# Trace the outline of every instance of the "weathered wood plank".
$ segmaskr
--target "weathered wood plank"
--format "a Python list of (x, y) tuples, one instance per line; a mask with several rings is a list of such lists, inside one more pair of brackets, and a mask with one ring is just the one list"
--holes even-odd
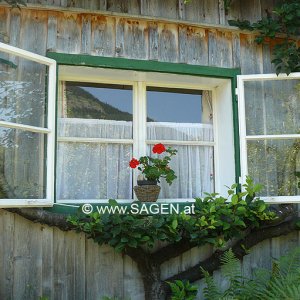
[(226, 67), (232, 67), (232, 38), (231, 33), (224, 32), (213, 30), (209, 30), (208, 37), (209, 35), (208, 41), (209, 45), (208, 46), (209, 54), (208, 52), (209, 61), (209, 65), (211, 66)]
[(197, 22), (215, 24), (219, 24), (220, 22), (219, 9), (219, 1), (217, 0), (203, 0), (201, 1), (193, 1), (187, 4), (185, 9), (186, 13), (186, 20)]
[(125, 255), (123, 259), (124, 261), (124, 299), (139, 300), (144, 298), (144, 292), (142, 278), (138, 270), (137, 265), (132, 259)]
[(184, 20), (185, 20), (186, 16), (185, 7), (185, 1), (183, 0), (178, 0), (178, 11), (179, 19)]
[(208, 39), (206, 35), (206, 30), (193, 27), (185, 26), (181, 25), (183, 26), (179, 26), (179, 60), (181, 63), (185, 63), (199, 65), (208, 65)]
[(67, 13), (59, 14), (58, 23), (57, 49), (58, 52), (71, 53), (76, 54), (80, 53), (81, 41), (81, 19), (79, 15), (76, 15)]
[[(262, 49), (261, 45), (257, 45), (255, 41), (254, 40), (254, 36), (244, 35), (245, 34), (240, 34), (240, 46), (241, 66), (242, 74), (251, 74), (262, 73)], [(246, 58), (248, 59), (243, 59)]]
[(239, 33), (232, 33), (232, 67), (235, 68), (240, 68), (241, 55), (240, 52), (240, 37)]
[(24, 49), (41, 55), (45, 55), (46, 50), (46, 46), (47, 28), (48, 17), (47, 13), (43, 12), (31, 11), (27, 11), (22, 13), (22, 20), (21, 24), (22, 24), (21, 28), (20, 41), (18, 46)]
[(227, 24), (226, 17), (226, 13), (228, 13), (224, 10), (226, 10), (224, 0), (219, 0), (219, 23), (223, 25), (226, 25)]
[(11, 10), (10, 26), (9, 41), (10, 45), (15, 46), (19, 46), (20, 32), (21, 25), (21, 21), (20, 12), (17, 10), (13, 10), (12, 12)]
[[(129, 8), (130, 2), (132, 2), (134, 1), (126, 0), (107, 0), (107, 10), (110, 11), (125, 13), (129, 13)], [(134, 6), (134, 4), (132, 3), (133, 8)], [(135, 2), (137, 2), (136, 0)]]
[(241, 15), (241, 19), (245, 20), (249, 20), (251, 22), (255, 22), (261, 19), (261, 0), (252, 0), (246, 1), (240, 0), (241, 2), (240, 7)]
[(86, 291), (85, 286), (86, 279), (85, 276), (85, 238), (83, 234), (77, 234), (73, 232), (63, 232), (55, 228), (53, 232), (53, 261), (55, 262), (53, 271), (54, 299), (60, 299), (64, 300), (73, 299), (84, 299)]
[(47, 40), (47, 50), (51, 51), (55, 51), (55, 50), (57, 47), (57, 19), (56, 14), (49, 12), (48, 15)]
[(264, 44), (262, 45), (262, 49), (263, 67), (263, 73), (275, 73), (275, 69), (271, 62), (272, 58), (271, 57), (271, 53), (270, 46), (266, 44)]
[[(142, 21), (134, 21), (126, 20), (124, 24), (124, 38), (120, 37), (116, 40), (124, 40), (124, 56), (129, 58), (140, 59), (148, 59), (148, 32), (147, 23)], [(123, 32), (121, 29), (119, 33)]]
[(149, 45), (149, 54), (148, 56), (150, 60), (158, 60), (158, 24), (155, 22), (150, 22), (149, 24), (148, 22), (148, 27)]
[(14, 214), (9, 213), (3, 210), (0, 210), (0, 269), (2, 273), (0, 280), (0, 299), (13, 299), (13, 288), (14, 282), (13, 278), (14, 270), (14, 242), (15, 218)]
[(115, 55), (119, 57), (125, 56), (124, 55), (124, 45), (125, 43), (124, 39), (125, 23), (126, 20), (122, 18), (120, 18), (116, 20), (116, 30), (115, 37), (116, 35), (115, 41), (116, 39)]
[(178, 1), (176, 0), (163, 0), (165, 1), (157, 0), (141, 0), (141, 14), (144, 15), (159, 17), (163, 17), (173, 19), (177, 19), (179, 15), (178, 10)]
[(123, 260), (121, 254), (116, 253), (111, 247), (107, 246), (98, 247), (99, 245), (90, 240), (86, 240), (86, 270), (89, 270), (86, 274), (86, 281), (88, 285), (86, 292), (86, 300), (100, 299), (104, 296), (117, 297), (124, 299), (123, 294), (124, 275), (123, 264)]
[(13, 299), (37, 299), (41, 296), (42, 276), (42, 244), (40, 238), (41, 226), (20, 217), (18, 217), (15, 223), (14, 240), (14, 261), (13, 268), (14, 266), (13, 279)]
[(114, 18), (109, 18), (98, 16), (93, 16), (91, 21), (92, 23), (91, 52), (93, 55), (106, 56), (114, 56), (115, 54), (116, 40), (115, 33), (116, 27)]
[(54, 266), (55, 262), (53, 258), (53, 228), (46, 226), (41, 226), (41, 233), (40, 235), (42, 243), (42, 285), (41, 287), (42, 291), (41, 295), (48, 298), (50, 300), (55, 300), (54, 297), (54, 284), (53, 280), (54, 276)]
[(160, 61), (173, 62), (178, 62), (178, 55), (179, 57), (178, 48), (178, 29), (176, 25), (172, 24), (159, 24), (158, 27), (158, 58)]
[(89, 15), (83, 15), (82, 18), (82, 25), (81, 44), (81, 53), (88, 54), (92, 53), (91, 52), (91, 16)]
[(10, 18), (10, 14), (8, 9), (3, 7), (4, 8), (0, 8), (0, 42), (8, 43), (9, 41), (9, 30)]

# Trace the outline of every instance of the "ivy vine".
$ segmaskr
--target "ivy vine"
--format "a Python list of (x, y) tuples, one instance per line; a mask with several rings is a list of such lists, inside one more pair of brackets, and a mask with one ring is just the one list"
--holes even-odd
[[(273, 58), (271, 62), (275, 65), (276, 72), (277, 74), (282, 73), (290, 74), (292, 72), (300, 71), (300, 50), (299, 46), (300, 28), (300, 4), (299, 0), (285, 0), (276, 6), (272, 12), (267, 12), (267, 16), (263, 18), (259, 21), (251, 24), (248, 20), (229, 20), (228, 23), (233, 26), (237, 26), (242, 29), (259, 32), (255, 40), (259, 44), (265, 43), (276, 39), (276, 45), (273, 47), (272, 52)], [(278, 34), (281, 34), (280, 39), (278, 38)]]
[(176, 243), (182, 240), (187, 240), (194, 245), (201, 245), (209, 243), (219, 247), (234, 237), (240, 237), (247, 228), (251, 228), (258, 227), (261, 221), (272, 220), (275, 216), (274, 212), (269, 211), (267, 205), (260, 199), (254, 201), (255, 193), (262, 187), (259, 185), (255, 185), (249, 177), (245, 186), (246, 192), (235, 192), (237, 185), (235, 184), (230, 187), (228, 191), (228, 198), (222, 197), (216, 193), (207, 195), (204, 199), (197, 198), (195, 202), (195, 214), (191, 215), (182, 214), (160, 215), (144, 215), (100, 214), (96, 212), (87, 216), (80, 214), (71, 216), (67, 219), (77, 231), (86, 233), (89, 238), (91, 238), (100, 245), (107, 244), (111, 246), (118, 252), (126, 252), (126, 249), (133, 248), (144, 248), (151, 249), (157, 241), (165, 241), (171, 243)]

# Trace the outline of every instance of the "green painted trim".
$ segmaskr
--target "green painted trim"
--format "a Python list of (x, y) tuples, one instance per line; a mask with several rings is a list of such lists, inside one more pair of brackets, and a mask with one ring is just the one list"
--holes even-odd
[(54, 204), (56, 201), (56, 178), (57, 162), (57, 158), (58, 144), (57, 140), (58, 133), (57, 128), (58, 128), (57, 124), (58, 116), (58, 104), (57, 106), (58, 100), (58, 80), (59, 70), (59, 66), (57, 63), (56, 72), (56, 93), (55, 97), (56, 101), (55, 110), (55, 141), (54, 166)]
[[(69, 204), (56, 204), (55, 203), (53, 207), (42, 208), (45, 210), (49, 212), (62, 214), (69, 215), (75, 214), (82, 213), (80, 206), (84, 204), (77, 204), (71, 203)], [(189, 206), (190, 207), (195, 203), (193, 202), (172, 202), (170, 204), (175, 205), (179, 204), (178, 205), (180, 213), (181, 212), (183, 211), (185, 207)], [(155, 203), (145, 202), (135, 202), (133, 203), (138, 203), (140, 208), (143, 205), (145, 205), (149, 211), (149, 206), (155, 204), (169, 204), (169, 203), (161, 203), (153, 202)], [(93, 204), (92, 202), (93, 212), (97, 212), (97, 207), (104, 206), (110, 206), (109, 203), (105, 203)], [(118, 206), (126, 207), (127, 206), (129, 210), (131, 203), (119, 203)]]
[[(57, 63), (57, 73), (58, 71), (59, 65), (70, 65), (77, 66), (98, 67), (116, 69), (134, 70), (135, 71), (150, 72), (171, 73), (176, 74), (198, 76), (219, 78), (230, 79), (232, 88), (232, 100), (233, 114), (234, 136), (235, 166), (235, 177), (237, 184), (241, 173), (240, 160), (240, 143), (239, 134), (238, 111), (237, 99), (235, 93), (235, 89), (237, 86), (237, 78), (236, 76), (241, 74), (240, 68), (225, 68), (206, 66), (191, 65), (187, 64), (142, 60), (131, 59), (112, 57), (105, 57), (77, 54), (71, 54), (52, 52), (47, 52), (47, 57), (54, 59)], [(71, 206), (56, 205), (52, 209), (46, 209), (54, 212), (76, 213), (77, 209)], [(57, 140), (57, 131), (56, 133), (56, 142)], [(56, 190), (55, 192), (55, 201), (56, 199)]]
[(240, 74), (240, 69), (225, 68), (202, 66), (193, 65), (178, 63), (161, 62), (157, 61), (140, 60), (111, 57), (103, 57), (86, 55), (76, 54), (70, 54), (51, 52), (47, 52), (47, 57), (51, 58), (57, 61), (58, 64), (67, 65), (110, 68), (131, 70), (147, 72), (154, 72), (169, 73), (201, 76), (221, 78), (232, 78), (239, 74)]
[(0, 63), (2, 63), (8, 65), (8, 66), (13, 68), (16, 69), (17, 69), (17, 65), (8, 60), (1, 58), (0, 59)]
[[(236, 183), (240, 184), (239, 183), (239, 178), (241, 175), (240, 153), (240, 143), (239, 130), (238, 109), (238, 101), (237, 96), (235, 93), (235, 91), (237, 87), (237, 78), (236, 76), (231, 80), (232, 88), (232, 96), (233, 116), (234, 136), (234, 145), (235, 157), (234, 155), (235, 161), (235, 177)], [(238, 188), (237, 191), (240, 191), (240, 188)], [(241, 74), (236, 74), (238, 75), (242, 74), (240, 73)]]

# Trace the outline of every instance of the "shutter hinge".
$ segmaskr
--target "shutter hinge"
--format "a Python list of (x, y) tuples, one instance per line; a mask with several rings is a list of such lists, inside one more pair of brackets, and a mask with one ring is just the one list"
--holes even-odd
[(238, 96), (238, 88), (235, 88), (235, 95)]

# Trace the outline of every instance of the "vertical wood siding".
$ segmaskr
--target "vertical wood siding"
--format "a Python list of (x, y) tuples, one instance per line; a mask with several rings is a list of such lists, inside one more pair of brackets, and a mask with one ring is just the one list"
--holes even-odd
[[(64, 232), (58, 229), (34, 223), (14, 214), (0, 209), (0, 268), (2, 272), (0, 279), (0, 299), (9, 300), (35, 300), (42, 296), (52, 300), (78, 300), (91, 300), (100, 299), (104, 296), (115, 296), (120, 299), (143, 300), (143, 284), (135, 263), (128, 257), (117, 253), (109, 246), (99, 246), (91, 240), (87, 240), (84, 235), (73, 232)], [(293, 232), (288, 235), (264, 241), (251, 249), (250, 254), (244, 257), (241, 269), (244, 276), (251, 276), (258, 267), (271, 268), (271, 259), (280, 257), (293, 248), (300, 245), (299, 232)], [(162, 264), (162, 279), (166, 278), (186, 269), (209, 257), (213, 250), (211, 246), (207, 245), (199, 248), (194, 248), (180, 256)], [(220, 286), (225, 287), (227, 283), (217, 270), (213, 276)], [(198, 299), (201, 299), (204, 283), (202, 279), (196, 283), (199, 287)]]
[[(270, 47), (258, 45), (254, 42), (255, 35), (213, 28), (204, 28), (200, 26), (149, 20), (126, 17), (112, 16), (104, 16), (99, 14), (46, 11), (37, 11), (26, 9), (16, 10), (0, 7), (0, 38), (10, 44), (45, 56), (47, 50), (66, 53), (79, 54), (87, 54), (99, 56), (118, 57), (147, 60), (155, 60), (159, 61), (185, 63), (197, 65), (225, 67), (240, 67), (243, 74), (247, 74), (267, 72), (275, 71), (270, 63)], [(151, 1), (148, 6), (158, 5), (161, 1), (156, 3)]]

